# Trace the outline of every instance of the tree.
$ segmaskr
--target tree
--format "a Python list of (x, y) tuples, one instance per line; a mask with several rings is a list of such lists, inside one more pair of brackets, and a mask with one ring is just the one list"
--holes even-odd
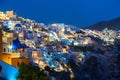
[(31, 64), (25, 65), (27, 64), (22, 63), (19, 68), (19, 73), (17, 77), (18, 80), (50, 80), (50, 78), (46, 75), (45, 75), (43, 70), (40, 70), (40, 68), (36, 66), (34, 66)]

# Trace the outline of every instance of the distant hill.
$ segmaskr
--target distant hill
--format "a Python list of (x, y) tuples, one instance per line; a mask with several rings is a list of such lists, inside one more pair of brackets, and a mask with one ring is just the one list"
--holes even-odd
[(100, 22), (88, 27), (89, 29), (96, 30), (100, 30), (100, 31), (106, 28), (113, 30), (120, 30), (120, 17), (118, 18), (107, 21)]

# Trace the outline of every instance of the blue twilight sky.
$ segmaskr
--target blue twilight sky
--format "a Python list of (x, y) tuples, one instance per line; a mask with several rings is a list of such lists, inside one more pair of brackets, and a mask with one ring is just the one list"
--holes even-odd
[(120, 17), (120, 0), (0, 0), (0, 11), (14, 10), (18, 13), (17, 14), (23, 17), (32, 19), (37, 21), (38, 22), (42, 22), (46, 24), (51, 23), (57, 22), (61, 23), (70, 24), (78, 26), (86, 26), (94, 24), (98, 22), (113, 19), (119, 17)]

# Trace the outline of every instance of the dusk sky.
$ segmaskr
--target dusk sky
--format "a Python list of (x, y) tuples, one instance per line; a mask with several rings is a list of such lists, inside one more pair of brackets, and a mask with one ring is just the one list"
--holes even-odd
[(0, 0), (0, 11), (4, 11), (4, 12), (8, 10), (15, 10), (19, 16), (21, 16), (25, 18), (29, 18), (38, 22), (42, 22), (46, 24), (53, 23), (55, 22), (69, 24), (77, 26), (86, 26), (94, 24), (101, 21), (110, 20), (115, 18), (120, 17), (120, 0)]

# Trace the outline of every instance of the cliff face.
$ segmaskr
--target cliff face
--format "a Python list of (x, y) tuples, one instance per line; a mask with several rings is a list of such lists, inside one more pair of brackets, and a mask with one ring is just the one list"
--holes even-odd
[(93, 29), (101, 31), (102, 30), (106, 28), (113, 30), (119, 30), (120, 28), (120, 18), (117, 18), (112, 20), (100, 22), (88, 27), (90, 29), (95, 30)]

